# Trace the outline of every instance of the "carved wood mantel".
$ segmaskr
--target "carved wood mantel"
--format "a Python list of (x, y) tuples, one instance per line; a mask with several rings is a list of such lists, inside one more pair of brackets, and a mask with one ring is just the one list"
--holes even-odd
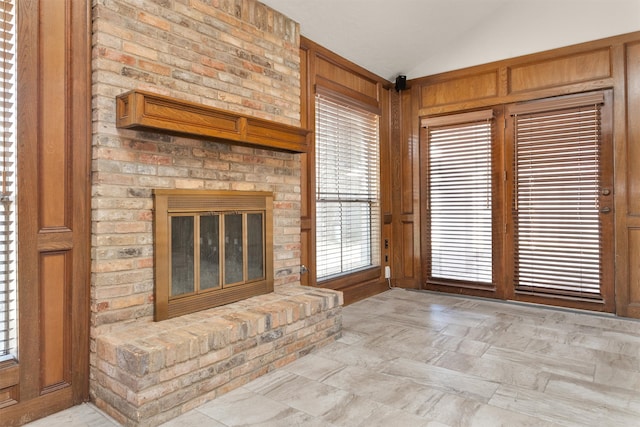
[(133, 90), (116, 97), (116, 127), (138, 130), (150, 130), (183, 135), (198, 138), (210, 138), (271, 149), (299, 153), (308, 152), (309, 140), (309, 130), (240, 114), (145, 91)]

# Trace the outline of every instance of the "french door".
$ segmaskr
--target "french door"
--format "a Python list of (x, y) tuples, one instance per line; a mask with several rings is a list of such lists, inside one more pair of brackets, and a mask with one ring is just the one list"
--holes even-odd
[(610, 311), (614, 311), (613, 265), (614, 260), (613, 239), (613, 185), (611, 111), (611, 92), (595, 92), (512, 105), (507, 107), (508, 175), (508, 201), (510, 209), (509, 258), (506, 263), (512, 273), (510, 290), (514, 299)]
[[(470, 139), (465, 129), (483, 124), (480, 120), (470, 123), (465, 115), (423, 120), (422, 147), (423, 189), (423, 270), (426, 288), (468, 294), (604, 311), (614, 311), (613, 192), (611, 94), (608, 90), (495, 107), (489, 121), (495, 122), (490, 135), (474, 133)], [(457, 270), (464, 273), (455, 277)]]

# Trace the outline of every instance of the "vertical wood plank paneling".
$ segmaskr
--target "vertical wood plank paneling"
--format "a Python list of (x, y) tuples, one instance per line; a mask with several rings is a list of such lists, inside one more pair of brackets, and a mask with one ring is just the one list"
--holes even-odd
[(42, 110), (40, 119), (42, 136), (39, 140), (40, 147), (39, 151), (41, 172), (40, 179), (40, 223), (42, 228), (57, 228), (66, 226), (66, 197), (68, 165), (66, 142), (66, 92), (67, 74), (65, 49), (67, 48), (65, 35), (66, 25), (66, 1), (42, 1), (41, 6), (41, 15), (48, 17), (42, 21), (41, 34), (45, 35), (41, 40), (41, 72), (48, 77), (42, 81), (40, 89), (43, 104), (46, 108)]
[(393, 245), (395, 249), (393, 263), (396, 274), (395, 286), (406, 288), (420, 288), (420, 237), (419, 233), (420, 213), (418, 208), (419, 198), (419, 184), (418, 139), (413, 130), (418, 118), (412, 113), (418, 110), (419, 94), (419, 85), (400, 92), (398, 103), (398, 117), (394, 125), (391, 155), (393, 167), (392, 179), (393, 199)]
[(616, 180), (614, 193), (616, 198), (616, 307), (620, 315), (640, 318), (640, 170), (637, 166), (640, 162), (640, 89), (640, 41), (635, 40), (624, 45), (618, 58), (617, 75), (623, 76), (627, 79), (617, 84), (614, 95), (619, 103), (615, 112), (615, 137), (614, 152), (616, 167)]
[[(414, 181), (416, 167), (416, 161), (414, 141), (410, 132), (412, 115), (408, 114), (404, 114), (402, 124), (403, 133), (399, 142), (401, 169), (401, 180), (400, 185), (401, 205), (401, 213), (404, 215), (410, 215), (414, 214), (414, 202), (416, 198), (415, 190), (414, 186), (417, 184)], [(410, 111), (411, 106), (410, 99), (407, 92), (403, 97), (402, 111)]]
[[(640, 304), (640, 264), (636, 263), (629, 263), (628, 276), (629, 274), (629, 284), (628, 301), (626, 301), (628, 305)], [(640, 255), (640, 228), (632, 228), (628, 230), (628, 253), (629, 259), (637, 259)]]
[[(307, 89), (310, 86), (307, 84), (308, 76), (308, 58), (307, 51), (300, 49), (300, 65), (301, 87), (301, 127), (308, 129), (310, 126), (308, 114), (309, 105), (308, 105), (310, 97)], [(300, 153), (301, 171), (300, 183), (301, 187), (301, 218), (306, 218), (310, 217), (310, 203), (309, 196), (310, 192), (309, 183), (310, 183), (308, 175), (309, 171), (309, 153)]]
[[(628, 45), (626, 50), (627, 100), (627, 115), (628, 119), (627, 142), (627, 153), (626, 160), (629, 165), (640, 165), (640, 58), (640, 43), (637, 43)], [(640, 215), (640, 168), (636, 167), (630, 167), (627, 172), (628, 207), (627, 212), (630, 215)]]
[[(315, 240), (313, 223), (315, 207), (315, 167), (315, 146), (314, 133), (310, 133), (310, 141), (309, 152), (300, 154), (301, 170), (300, 184), (301, 188), (301, 246), (300, 263), (305, 266), (306, 270), (301, 268), (300, 277), (300, 283), (304, 286), (310, 286), (315, 285)], [(310, 55), (308, 50), (300, 48), (301, 107), (301, 127), (308, 129), (315, 130), (315, 121), (313, 120), (315, 109), (315, 100), (312, 90), (313, 85), (311, 79), (314, 68), (314, 55)]]
[(393, 239), (392, 221), (393, 217), (393, 200), (391, 156), (392, 146), (392, 128), (396, 111), (391, 106), (391, 99), (395, 96), (395, 91), (382, 91), (381, 96), (381, 104), (384, 110), (383, 117), (386, 119), (380, 121), (380, 180), (382, 223), (382, 239), (381, 243), (382, 265), (392, 267), (393, 253), (393, 246), (391, 243)]
[[(38, 89), (37, 85), (39, 63), (38, 59), (39, 43), (38, 31), (39, 25), (39, 0), (26, 0), (17, 3), (17, 29), (18, 33), (17, 56), (17, 214), (20, 225), (17, 229), (17, 238), (18, 264), (17, 262), (19, 331), (18, 337), (20, 353), (19, 403), (38, 398), (40, 391), (39, 360), (40, 352), (39, 332), (37, 328), (39, 317), (38, 257), (35, 249), (37, 245), (38, 223), (37, 195), (39, 190), (37, 181), (38, 99)], [(11, 416), (0, 411), (0, 418), (12, 420)], [(21, 332), (25, 330), (30, 330), (29, 335)], [(29, 264), (29, 268), (21, 267)]]
[(414, 259), (415, 257), (413, 239), (415, 234), (413, 221), (409, 222), (402, 222), (402, 244), (403, 242), (402, 251), (402, 269), (403, 279), (411, 279), (415, 278), (415, 270)]
[(382, 103), (387, 111), (387, 120), (380, 120), (380, 126), (379, 130), (380, 136), (380, 163), (381, 191), (380, 199), (382, 206), (382, 214), (384, 218), (388, 218), (392, 213), (392, 180), (391, 163), (392, 139), (389, 137), (392, 133), (392, 124), (394, 120), (394, 115), (398, 113), (391, 108), (390, 109), (391, 97), (397, 97), (396, 93), (392, 94), (387, 91), (383, 91), (382, 98)]
[(67, 288), (68, 279), (66, 269), (66, 253), (50, 253), (41, 255), (40, 267), (41, 275), (40, 290), (41, 297), (40, 306), (42, 331), (41, 335), (42, 347), (41, 370), (42, 392), (68, 382), (68, 377), (66, 373), (65, 363), (68, 359), (67, 342), (67, 335), (68, 327), (66, 319), (70, 309), (67, 305)]
[(69, 354), (72, 395), (70, 401), (73, 405), (89, 400), (89, 360), (90, 286), (91, 200), (91, 87), (91, 12), (92, 2), (85, 0), (72, 0), (65, 33), (70, 41), (70, 49), (66, 56), (70, 69), (70, 75), (66, 76), (69, 90), (65, 98), (70, 112), (68, 117), (69, 129), (67, 150), (71, 158), (69, 175), (70, 179), (68, 199), (72, 201), (69, 206), (70, 214), (68, 220), (73, 226), (72, 250), (68, 256), (69, 301), (71, 340)]

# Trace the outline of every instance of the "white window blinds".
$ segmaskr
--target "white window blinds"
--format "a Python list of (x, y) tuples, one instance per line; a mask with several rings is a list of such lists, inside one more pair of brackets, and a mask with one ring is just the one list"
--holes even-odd
[(601, 230), (599, 213), (601, 141), (600, 105), (596, 103), (590, 105), (515, 115), (515, 157), (514, 222), (516, 229), (514, 258), (515, 268), (515, 286), (518, 291), (586, 298), (600, 298), (601, 266)]
[(380, 220), (379, 185), (379, 136), (377, 115), (337, 102), (323, 95), (316, 95), (316, 273), (318, 281), (379, 264)]
[(17, 293), (15, 275), (15, 211), (14, 207), (15, 193), (15, 78), (15, 7), (12, 1), (0, 1), (0, 53), (2, 64), (0, 83), (2, 94), (0, 98), (3, 131), (0, 146), (1, 191), (0, 196), (0, 361), (9, 357), (15, 356), (17, 335), (16, 334), (17, 310), (16, 303)]
[(484, 285), (492, 285), (492, 158), (491, 111), (424, 120), (428, 133), (428, 222), (430, 253), (428, 280), (470, 283)]

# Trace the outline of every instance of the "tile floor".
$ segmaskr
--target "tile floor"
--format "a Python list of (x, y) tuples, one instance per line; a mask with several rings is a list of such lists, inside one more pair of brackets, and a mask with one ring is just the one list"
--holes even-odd
[[(310, 426), (510, 426), (640, 426), (640, 322), (602, 315), (422, 292), (394, 289), (345, 308), (343, 312), (344, 335), (338, 342), (314, 352), (165, 424), (164, 426)], [(33, 423), (29, 427), (112, 426), (116, 424), (90, 404), (84, 404)]]

